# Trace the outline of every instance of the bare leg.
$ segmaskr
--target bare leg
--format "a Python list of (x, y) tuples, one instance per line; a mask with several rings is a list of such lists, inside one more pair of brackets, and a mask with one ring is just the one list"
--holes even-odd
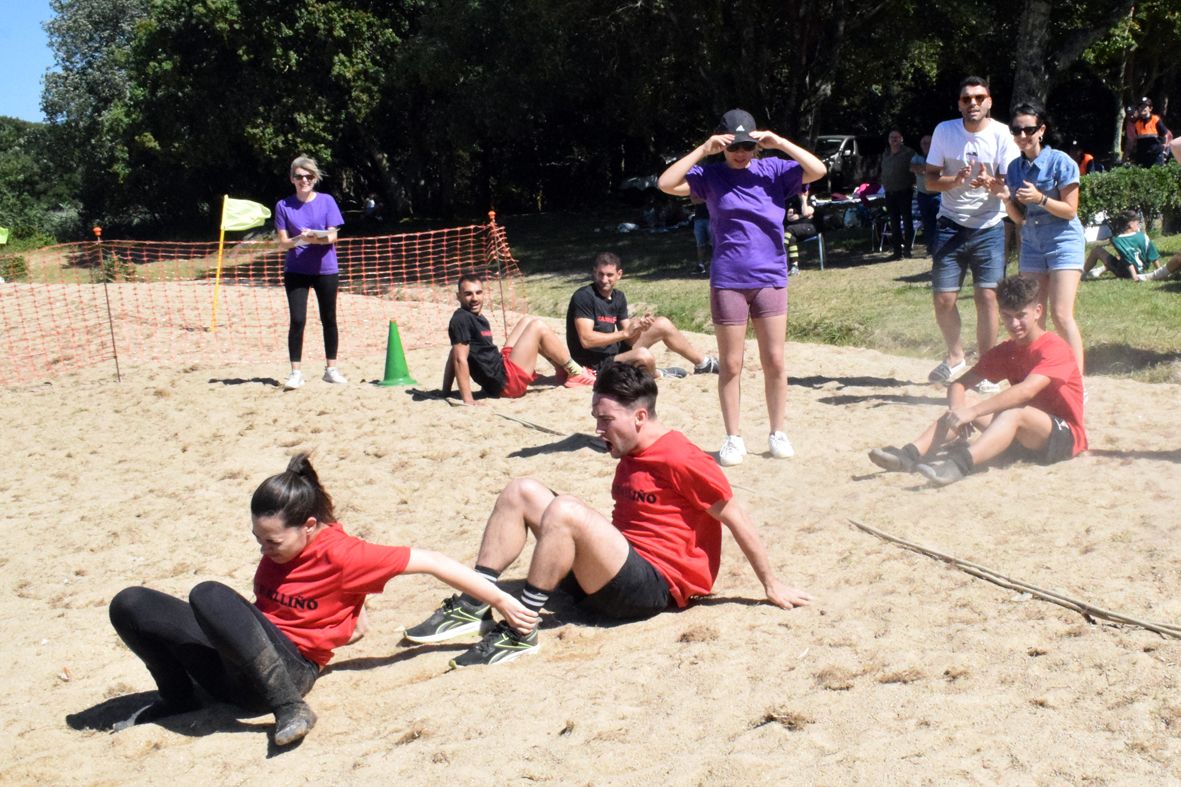
[(652, 326), (643, 332), (634, 346), (640, 348), (650, 348), (658, 342), (663, 342), (668, 349), (683, 357), (695, 366), (700, 365), (705, 359), (705, 354), (694, 347), (671, 321), (664, 317), (657, 317)]
[(527, 317), (518, 322), (506, 341), (507, 345), (512, 347), (510, 358), (514, 363), (529, 374), (535, 373), (538, 353), (550, 361), (558, 370), (571, 360), (564, 342), (539, 318)]
[(637, 366), (646, 370), (650, 376), (656, 377), (656, 365), (654, 357), (650, 351), (644, 347), (636, 347), (629, 351), (617, 354), (613, 359), (617, 362)]
[(1026, 406), (1003, 411), (995, 415), (991, 422), (969, 449), (974, 464), (978, 465), (997, 457), (1015, 441), (1034, 451), (1043, 449), (1048, 441), (1053, 427), (1051, 418), (1048, 414), (1033, 407)]
[(785, 350), (787, 314), (779, 316), (753, 319), (754, 330), (760, 355), (764, 379), (765, 394), (771, 433), (783, 431), (788, 386), (785, 368)]
[(628, 542), (606, 517), (573, 496), (562, 495), (554, 498), (542, 515), (540, 527), (536, 528), (537, 540), (527, 577), (529, 584), (541, 589), (553, 590), (572, 569), (581, 588), (588, 593), (596, 592), (609, 582), (623, 566), (629, 551)]
[(715, 333), (719, 350), (719, 362), (720, 366), (718, 388), (724, 426), (727, 435), (738, 435), (740, 424), (740, 385), (746, 337), (746, 325), (721, 325), (715, 324)]
[(981, 288), (974, 288), (974, 297), (977, 315), (977, 352), (981, 355), (996, 345), (999, 328), (999, 313), (997, 304), (995, 288)]
[[(1075, 270), (1061, 270), (1050, 273), (1048, 277), (1048, 298), (1049, 312), (1056, 330), (1062, 338), (1066, 340), (1075, 356), (1081, 375), (1084, 370), (1084, 349), (1080, 330), (1074, 316), (1074, 308), (1077, 291), (1082, 274)], [(1042, 287), (1047, 288), (1047, 282), (1043, 281)]]
[(1097, 263), (1102, 263), (1105, 268), (1108, 267), (1107, 262), (1113, 257), (1102, 246), (1095, 246), (1089, 253), (1086, 258), (1084, 265), (1084, 274), (1089, 273)]
[(477, 559), (478, 564), (501, 572), (514, 562), (523, 550), (530, 530), (536, 532), (546, 508), (555, 498), (555, 494), (537, 480), (530, 478), (519, 478), (512, 481), (502, 490), (495, 503), (486, 525)]
[(958, 292), (936, 292), (933, 296), (934, 309), (936, 320), (944, 339), (947, 350), (945, 359), (949, 366), (954, 366), (964, 360), (964, 351), (961, 339), (961, 321), (957, 306)]

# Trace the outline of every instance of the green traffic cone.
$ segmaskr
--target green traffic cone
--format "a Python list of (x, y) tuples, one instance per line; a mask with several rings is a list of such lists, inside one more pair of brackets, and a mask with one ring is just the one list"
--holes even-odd
[(418, 383), (410, 376), (407, 366), (398, 328), (395, 321), (391, 320), (389, 326), (389, 332), (387, 344), (387, 354), (384, 377), (381, 386), (392, 386), (415, 385)]

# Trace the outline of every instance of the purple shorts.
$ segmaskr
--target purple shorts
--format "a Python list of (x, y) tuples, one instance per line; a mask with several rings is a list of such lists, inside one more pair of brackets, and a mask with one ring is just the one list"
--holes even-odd
[(781, 316), (787, 314), (788, 296), (786, 287), (771, 287), (742, 289), (710, 288), (710, 301), (712, 320), (715, 325), (746, 325), (748, 318), (760, 319)]

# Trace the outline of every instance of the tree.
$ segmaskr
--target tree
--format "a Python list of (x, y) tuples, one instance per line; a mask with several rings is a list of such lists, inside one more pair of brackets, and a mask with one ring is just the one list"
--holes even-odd
[(49, 129), (46, 125), (0, 116), (0, 225), (11, 230), (14, 238), (40, 236), (57, 237), (76, 229), (76, 207), (72, 199), (77, 187), (77, 179), (56, 164), (50, 145)]
[(127, 156), (123, 141), (127, 102), (132, 84), (127, 62), (136, 26), (147, 14), (148, 0), (49, 0), (54, 16), (45, 26), (58, 69), (46, 74), (41, 106), (51, 126), (50, 142), (56, 159), (66, 171), (77, 172), (79, 179), (79, 197), (91, 216), (105, 215), (110, 182), (120, 180), (127, 172)]

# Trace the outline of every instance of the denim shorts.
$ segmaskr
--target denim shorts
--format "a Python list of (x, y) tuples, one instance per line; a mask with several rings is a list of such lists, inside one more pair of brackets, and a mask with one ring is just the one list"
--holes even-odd
[(1022, 227), (1022, 242), (1020, 254), (1020, 272), (1043, 274), (1053, 271), (1064, 270), (1083, 270), (1085, 258), (1085, 241), (1081, 226), (1074, 222), (1057, 220), (1049, 221), (1043, 219), (1039, 221), (1027, 220)]
[(712, 245), (712, 235), (709, 218), (693, 218), (693, 227), (696, 246), (699, 248)]
[(1003, 221), (988, 228), (975, 229), (960, 225), (944, 217), (939, 217), (937, 224), (937, 243), (933, 253), (932, 276), (932, 288), (935, 293), (958, 292), (969, 269), (972, 273), (974, 287), (980, 289), (993, 289), (1004, 278), (1005, 268), (1004, 245), (1005, 228)]

